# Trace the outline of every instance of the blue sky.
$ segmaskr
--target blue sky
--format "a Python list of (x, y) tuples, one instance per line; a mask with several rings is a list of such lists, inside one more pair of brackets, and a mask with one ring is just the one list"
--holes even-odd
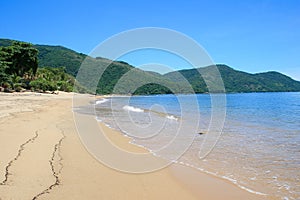
[[(203, 46), (215, 62), (227, 64), (236, 69), (253, 73), (273, 70), (282, 72), (300, 81), (300, 1), (294, 0), (272, 0), (268, 1), (248, 0), (242, 1), (232, 0), (220, 1), (216, 0), (206, 1), (197, 0), (191, 1), (161, 1), (156, 0), (146, 1), (120, 1), (84, 0), (60, 1), (54, 0), (50, 1), (32, 0), (23, 1), (19, 0), (0, 1), (1, 13), (0, 30), (0, 38), (7, 38), (20, 40), (38, 44), (62, 45), (80, 52), (87, 54), (97, 45), (113, 35), (126, 30), (143, 27), (160, 27), (172, 29), (183, 33), (194, 39)], [(136, 55), (136, 59), (132, 58), (125, 60), (134, 65), (141, 65), (143, 60)], [(159, 62), (154, 55), (149, 54), (146, 62)], [(183, 68), (188, 66), (181, 65), (175, 68)], [(170, 61), (170, 66), (175, 64)]]

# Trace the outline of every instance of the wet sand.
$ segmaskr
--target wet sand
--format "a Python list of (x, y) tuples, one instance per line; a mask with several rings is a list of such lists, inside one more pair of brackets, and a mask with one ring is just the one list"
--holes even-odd
[[(262, 197), (244, 191), (227, 181), (219, 179), (186, 167), (178, 165), (174, 165), (155, 172), (142, 174), (134, 174), (119, 172), (104, 165), (90, 155), (82, 144), (76, 131), (72, 111), (72, 93), (62, 93), (58, 95), (36, 94), (32, 93), (12, 94), (0, 93), (0, 172), (0, 200), (17, 199), (15, 200), (58, 199), (88, 199), (187, 199), (250, 199), (262, 199)], [(113, 143), (121, 148), (131, 152), (143, 153), (148, 152), (144, 149), (128, 143), (130, 138), (125, 137), (118, 132), (103, 125), (99, 124), (105, 134)]]

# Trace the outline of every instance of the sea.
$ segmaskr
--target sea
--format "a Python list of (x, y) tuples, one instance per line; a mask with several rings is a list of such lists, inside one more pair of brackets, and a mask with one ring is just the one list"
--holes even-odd
[[(242, 189), (270, 199), (276, 199), (291, 200), (300, 199), (300, 93), (291, 92), (289, 93), (249, 93), (227, 94), (222, 96), (223, 100), (220, 105), (214, 100), (214, 95), (207, 94), (179, 95), (123, 96), (117, 96), (98, 99), (93, 103), (96, 111), (96, 119), (132, 138), (132, 143), (145, 147), (156, 156), (168, 159), (172, 162), (188, 166), (209, 174), (228, 180)], [(168, 145), (177, 139), (176, 146), (171, 146), (171, 151)], [(206, 145), (211, 148), (203, 149)]]

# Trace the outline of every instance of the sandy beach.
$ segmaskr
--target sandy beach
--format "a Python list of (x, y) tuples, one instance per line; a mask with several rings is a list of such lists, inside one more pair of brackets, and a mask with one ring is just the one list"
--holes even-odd
[[(245, 200), (267, 199), (267, 197), (255, 195), (241, 189), (229, 182), (180, 165), (174, 165), (155, 172), (142, 174), (132, 174), (116, 171), (102, 164), (91, 156), (82, 144), (76, 131), (72, 111), (72, 93), (61, 93), (57, 95), (28, 93), (10, 94), (0, 93), (0, 183), (0, 200), (25, 200), (48, 199), (54, 200), (69, 199), (85, 199), (89, 200), (100, 199), (131, 199), (201, 199), (212, 200), (216, 199)], [(118, 132), (100, 124), (106, 135), (114, 144), (132, 152), (146, 152), (143, 148), (128, 143), (130, 139)]]

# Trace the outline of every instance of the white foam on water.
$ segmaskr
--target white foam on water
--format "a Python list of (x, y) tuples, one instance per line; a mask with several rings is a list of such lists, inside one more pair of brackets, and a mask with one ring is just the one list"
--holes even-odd
[(241, 185), (237, 184), (236, 183), (237, 186), (244, 190), (249, 191), (247, 192), (251, 193), (263, 196), (267, 196), (267, 194), (255, 191)]
[(166, 118), (170, 120), (173, 120), (178, 121), (178, 118), (172, 115), (167, 115)]
[(255, 191), (246, 187), (242, 185), (238, 184), (238, 181), (232, 178), (225, 176), (219, 176), (218, 173), (211, 172), (199, 167), (196, 167), (192, 165), (185, 163), (181, 161), (178, 161), (174, 160), (171, 162), (187, 166), (193, 168), (195, 168), (200, 171), (213, 176), (222, 178), (223, 179), (227, 180), (234, 184), (238, 187), (250, 193), (256, 194), (257, 195), (266, 196), (269, 195), (261, 192)]
[(103, 120), (98, 117), (96, 117), (96, 119), (98, 122), (102, 122)]
[(131, 106), (127, 105), (122, 108), (125, 110), (135, 112), (144, 112), (144, 110), (140, 108), (138, 108)]
[(107, 99), (100, 99), (96, 101), (95, 104), (97, 105), (102, 104), (110, 100)]
[(109, 128), (113, 128), (111, 126), (105, 123), (104, 125)]

